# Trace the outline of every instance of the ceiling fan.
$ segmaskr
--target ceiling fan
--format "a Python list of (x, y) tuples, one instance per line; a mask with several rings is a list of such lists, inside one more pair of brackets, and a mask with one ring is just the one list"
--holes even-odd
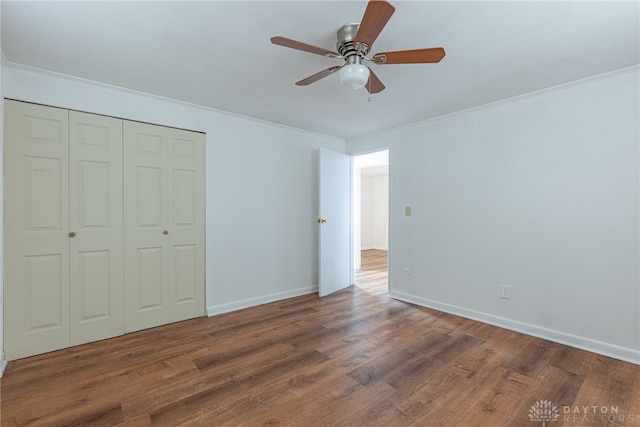
[(372, 45), (395, 11), (395, 7), (386, 1), (370, 0), (367, 6), (361, 22), (343, 25), (337, 32), (337, 52), (307, 44), (280, 36), (276, 36), (269, 39), (274, 44), (332, 58), (344, 59), (344, 65), (330, 67), (295, 83), (299, 86), (306, 86), (339, 71), (340, 81), (342, 85), (355, 89), (366, 87), (367, 91), (372, 94), (380, 92), (385, 89), (384, 85), (372, 70), (367, 66), (363, 64), (363, 60), (379, 64), (438, 63), (445, 55), (445, 49), (441, 47), (375, 53), (371, 58), (367, 57)]

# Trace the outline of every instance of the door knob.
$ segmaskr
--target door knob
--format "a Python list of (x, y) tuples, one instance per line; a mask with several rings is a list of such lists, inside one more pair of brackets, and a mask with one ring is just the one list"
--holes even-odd
[(327, 219), (325, 218), (319, 218), (315, 221), (318, 223), (322, 223), (323, 224), (327, 223)]
[(165, 235), (166, 235), (170, 232), (168, 230), (164, 230), (162, 233)]
[(74, 232), (69, 232), (68, 235), (68, 237), (72, 238), (76, 236), (76, 233)]

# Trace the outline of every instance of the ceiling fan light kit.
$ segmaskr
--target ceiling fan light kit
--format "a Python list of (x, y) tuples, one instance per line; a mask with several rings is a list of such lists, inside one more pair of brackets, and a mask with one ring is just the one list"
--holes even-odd
[(352, 89), (357, 89), (361, 88), (365, 86), (369, 79), (370, 73), (369, 68), (361, 64), (354, 64), (356, 63), (344, 65), (339, 71), (339, 78), (340, 82), (343, 86), (348, 87)]
[(337, 42), (336, 46), (341, 58), (345, 58), (345, 64), (339, 69), (339, 79), (341, 84), (352, 89), (356, 89), (364, 87), (369, 80), (370, 72), (369, 68), (361, 63), (365, 58), (368, 51), (368, 47), (361, 43), (356, 46), (355, 39), (360, 24), (355, 24), (347, 24), (340, 28), (337, 33)]
[(379, 65), (392, 64), (438, 63), (446, 54), (442, 47), (378, 53), (371, 58), (367, 57), (372, 45), (396, 9), (388, 1), (370, 0), (363, 16), (361, 23), (346, 24), (337, 31), (337, 52), (332, 51), (280, 36), (271, 37), (271, 43), (278, 45), (308, 52), (331, 58), (344, 59), (344, 64), (340, 66), (333, 66), (297, 82), (297, 86), (306, 86), (338, 71), (340, 83), (344, 86), (354, 89), (365, 87), (370, 94), (379, 93), (386, 88), (369, 66), (363, 65), (363, 61), (368, 61)]

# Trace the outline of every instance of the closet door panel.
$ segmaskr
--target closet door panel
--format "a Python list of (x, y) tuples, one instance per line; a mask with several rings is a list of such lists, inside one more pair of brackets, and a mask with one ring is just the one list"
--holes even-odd
[[(198, 249), (196, 245), (174, 245), (172, 258), (173, 262), (173, 271), (176, 285), (172, 303), (175, 305), (190, 304), (198, 301), (198, 277), (197, 268), (198, 264), (197, 255)], [(197, 313), (200, 315), (203, 313)]]
[(121, 335), (124, 331), (123, 217), (122, 120), (113, 118), (71, 111), (69, 116), (70, 130), (70, 174), (69, 178), (70, 198), (70, 231), (76, 235), (70, 238), (71, 344), (75, 345)]
[(162, 310), (165, 303), (163, 284), (164, 280), (162, 276), (162, 268), (164, 256), (162, 247), (147, 247), (143, 248), (138, 248), (136, 257), (137, 269), (135, 287), (137, 291), (135, 297), (135, 305), (139, 313), (155, 310)]
[(170, 321), (177, 321), (201, 316), (205, 313), (204, 258), (205, 232), (204, 223), (205, 201), (205, 138), (203, 134), (175, 129), (168, 129), (169, 151), (168, 167), (171, 192), (169, 199), (169, 243), (171, 247), (171, 264), (169, 268), (170, 294)]
[(25, 212), (28, 216), (24, 219), (27, 221), (26, 229), (30, 232), (30, 236), (36, 236), (40, 232), (55, 231), (60, 232), (65, 226), (66, 219), (62, 218), (63, 211), (61, 201), (57, 196), (63, 192), (64, 181), (63, 183), (64, 174), (62, 167), (63, 160), (59, 158), (51, 158), (26, 155), (24, 159), (25, 165), (24, 187), (25, 195)]
[(131, 332), (168, 323), (168, 284), (167, 280), (168, 264), (166, 224), (167, 214), (168, 177), (166, 171), (166, 128), (141, 123), (124, 121), (124, 162), (125, 196), (125, 332)]
[(73, 307), (72, 311), (76, 311), (78, 315), (78, 320), (81, 325), (85, 322), (91, 322), (95, 323), (113, 316), (113, 311), (112, 306), (119, 303), (113, 300), (111, 293), (113, 288), (110, 283), (113, 275), (111, 268), (112, 264), (110, 251), (106, 250), (78, 252), (76, 261), (77, 273), (77, 285), (78, 294), (74, 295), (74, 299), (77, 303), (77, 307)]
[(63, 307), (66, 305), (64, 299), (67, 292), (61, 276), (63, 269), (61, 254), (50, 254), (48, 255), (34, 255), (25, 257), (24, 274), (24, 285), (25, 301), (24, 310), (25, 332), (32, 334), (63, 329), (67, 322), (63, 317)]
[(66, 110), (7, 100), (5, 104), (5, 222), (4, 298), (5, 304), (5, 352), (8, 360), (34, 355), (69, 346), (69, 310), (68, 173), (68, 114)]
[(158, 231), (161, 230), (164, 222), (164, 208), (163, 210), (165, 189), (164, 180), (164, 171), (161, 167), (139, 166), (135, 170), (136, 208), (137, 215), (136, 222), (136, 228), (141, 231), (148, 230), (147, 238), (157, 242), (162, 242), (158, 235)]

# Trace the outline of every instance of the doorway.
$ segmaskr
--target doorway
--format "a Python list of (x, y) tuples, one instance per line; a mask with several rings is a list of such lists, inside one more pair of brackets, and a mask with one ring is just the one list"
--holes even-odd
[(384, 295), (388, 294), (388, 262), (389, 240), (389, 151), (384, 150), (353, 156), (353, 192), (353, 248), (354, 284), (365, 290)]

